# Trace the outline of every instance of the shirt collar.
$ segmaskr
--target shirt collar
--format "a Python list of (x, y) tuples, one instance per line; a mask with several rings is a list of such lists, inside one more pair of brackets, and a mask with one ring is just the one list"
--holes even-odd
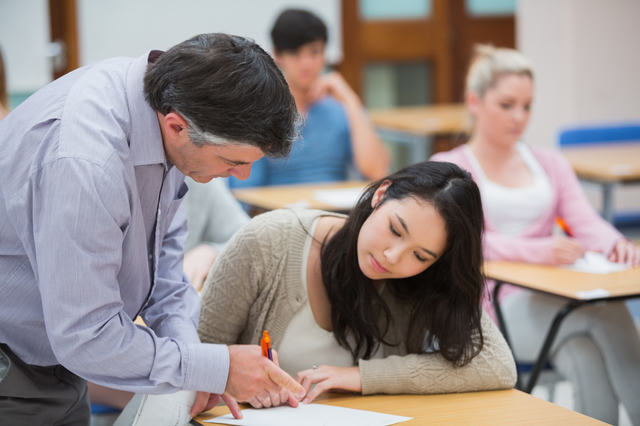
[(165, 155), (164, 146), (156, 112), (145, 99), (143, 79), (148, 65), (149, 51), (140, 57), (134, 60), (129, 68), (126, 79), (126, 86), (127, 100), (131, 118), (131, 129), (129, 143), (134, 165), (162, 164), (168, 170), (169, 164)]

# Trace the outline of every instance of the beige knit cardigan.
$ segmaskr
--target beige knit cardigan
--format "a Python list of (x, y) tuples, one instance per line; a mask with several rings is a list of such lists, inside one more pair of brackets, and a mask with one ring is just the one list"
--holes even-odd
[[(202, 306), (199, 327), (199, 336), (204, 343), (241, 344), (258, 344), (264, 329), (269, 331), (276, 351), (287, 326), (295, 313), (308, 300), (301, 284), (303, 247), (312, 223), (319, 216), (336, 214), (314, 210), (277, 210), (256, 217), (232, 238), (225, 251), (214, 263), (202, 290)], [(401, 304), (386, 290), (381, 295), (389, 306), (393, 320), (384, 339), (391, 342), (401, 342), (398, 346), (382, 345), (384, 358), (359, 361), (363, 394), (431, 394), (513, 388), (516, 378), (515, 362), (510, 350), (498, 329), (485, 312), (482, 318), (484, 345), (482, 351), (465, 367), (455, 367), (438, 353), (408, 354), (404, 339), (408, 325), (409, 309)]]

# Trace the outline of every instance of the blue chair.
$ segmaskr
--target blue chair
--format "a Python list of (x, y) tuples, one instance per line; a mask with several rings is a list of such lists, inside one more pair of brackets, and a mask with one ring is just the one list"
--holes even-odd
[[(559, 137), (559, 144), (560, 148), (564, 148), (589, 145), (601, 145), (613, 143), (638, 143), (640, 140), (640, 122), (632, 122), (600, 126), (567, 128), (561, 131)], [(603, 190), (603, 216), (612, 223), (617, 226), (636, 226), (640, 225), (640, 212), (634, 212), (614, 215), (613, 208), (613, 193), (612, 195), (613, 183), (601, 183)]]
[(115, 421), (120, 414), (121, 410), (107, 405), (99, 404), (95, 403), (91, 403), (91, 426), (111, 426)]

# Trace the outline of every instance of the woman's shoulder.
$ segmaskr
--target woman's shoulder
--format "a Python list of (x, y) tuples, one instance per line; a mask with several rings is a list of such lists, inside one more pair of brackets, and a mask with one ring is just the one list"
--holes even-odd
[(242, 233), (260, 233), (264, 238), (266, 236), (277, 239), (290, 238), (293, 231), (309, 229), (316, 218), (323, 216), (329, 216), (344, 217), (344, 215), (334, 213), (320, 210), (306, 209), (291, 209), (290, 208), (273, 210), (256, 216), (242, 229)]
[(564, 172), (569, 172), (572, 170), (568, 162), (560, 150), (553, 147), (530, 145), (526, 144), (528, 148), (536, 158), (542, 167), (542, 168), (546, 170), (548, 174), (554, 174)]
[(433, 155), (430, 159), (432, 161), (450, 162), (459, 165), (461, 162), (466, 163), (466, 157), (464, 151), (464, 145), (461, 145), (448, 151), (440, 152)]

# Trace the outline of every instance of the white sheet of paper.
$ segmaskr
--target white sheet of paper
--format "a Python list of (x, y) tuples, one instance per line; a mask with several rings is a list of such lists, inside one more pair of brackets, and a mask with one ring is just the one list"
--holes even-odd
[(626, 270), (629, 268), (626, 264), (620, 264), (609, 261), (604, 254), (589, 251), (585, 253), (584, 257), (575, 261), (573, 265), (564, 266), (564, 268), (580, 272), (596, 274), (601, 274), (603, 275)]
[(316, 200), (326, 204), (340, 208), (348, 209), (354, 207), (363, 191), (365, 186), (360, 187), (320, 190), (313, 191), (313, 198)]
[(234, 419), (231, 414), (214, 418), (203, 422), (245, 426), (297, 426), (301, 425), (310, 426), (381, 426), (392, 425), (412, 419), (408, 417), (379, 413), (368, 411), (311, 403), (313, 404), (300, 404), (298, 408), (293, 408), (288, 405), (263, 409), (242, 409), (243, 419)]

